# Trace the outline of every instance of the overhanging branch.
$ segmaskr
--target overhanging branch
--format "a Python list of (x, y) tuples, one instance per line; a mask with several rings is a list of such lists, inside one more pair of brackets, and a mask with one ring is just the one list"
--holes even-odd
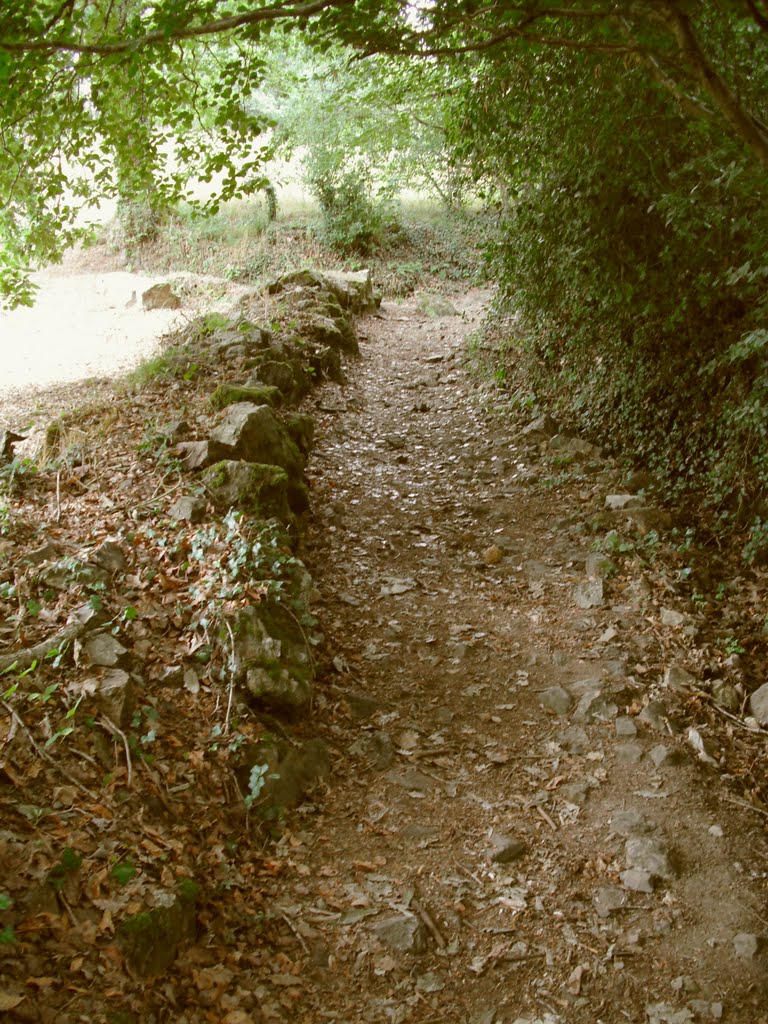
[(265, 23), (273, 23), (281, 21), (300, 21), (327, 11), (353, 6), (357, 0), (312, 0), (307, 3), (293, 3), (272, 5), (194, 26), (181, 27), (170, 32), (158, 30), (133, 38), (122, 39), (109, 43), (85, 43), (64, 39), (9, 40), (0, 38), (0, 50), (10, 53), (57, 52), (103, 56), (110, 56), (189, 39), (225, 34), (239, 28)]

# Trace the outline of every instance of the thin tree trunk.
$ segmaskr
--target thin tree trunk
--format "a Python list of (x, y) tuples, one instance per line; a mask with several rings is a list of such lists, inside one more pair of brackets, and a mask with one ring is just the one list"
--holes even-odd
[(762, 165), (768, 168), (768, 133), (750, 113), (743, 108), (726, 83), (711, 64), (704, 53), (688, 16), (673, 1), (664, 4), (665, 18), (692, 70), (700, 83), (738, 137), (751, 149)]

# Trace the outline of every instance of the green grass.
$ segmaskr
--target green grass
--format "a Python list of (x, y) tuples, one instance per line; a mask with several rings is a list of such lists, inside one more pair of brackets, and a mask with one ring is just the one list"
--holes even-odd
[[(317, 205), (295, 185), (278, 189), (278, 217), (270, 223), (264, 195), (230, 201), (209, 217), (197, 216), (190, 207), (182, 205), (170, 214), (155, 239), (131, 253), (132, 269), (156, 273), (184, 271), (220, 277), (255, 285), (275, 275), (308, 266), (349, 270), (371, 268), (377, 287), (386, 295), (401, 296), (416, 290), (451, 291), (482, 280), (482, 262), (478, 250), (489, 228), (479, 213), (471, 211), (458, 215), (419, 195), (405, 194), (398, 208), (398, 219), (385, 229), (374, 251), (366, 257), (342, 256), (323, 244), (320, 236), (321, 218)], [(161, 357), (139, 367), (137, 382), (170, 372)]]

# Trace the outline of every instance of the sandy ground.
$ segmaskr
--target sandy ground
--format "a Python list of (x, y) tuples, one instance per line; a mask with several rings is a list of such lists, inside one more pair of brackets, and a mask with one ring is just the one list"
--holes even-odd
[[(253, 289), (223, 279), (185, 273), (145, 275), (107, 267), (101, 272), (93, 272), (94, 254), (88, 253), (88, 270), (82, 270), (74, 258), (62, 267), (48, 269), (32, 275), (39, 288), (35, 307), (0, 312), (0, 351), (2, 355), (0, 378), (0, 424), (27, 434), (33, 425), (87, 401), (109, 396), (113, 381), (162, 349), (162, 337), (204, 311), (227, 311), (241, 295)], [(144, 311), (141, 295), (151, 285), (168, 280), (183, 300), (181, 309)]]
[(159, 337), (175, 323), (183, 319), (179, 310), (144, 311), (140, 295), (158, 279), (126, 272), (92, 273), (73, 276), (44, 271), (33, 276), (40, 289), (35, 307), (0, 312), (0, 330), (3, 358), (0, 402), (11, 389), (43, 387), (128, 371), (156, 350)]

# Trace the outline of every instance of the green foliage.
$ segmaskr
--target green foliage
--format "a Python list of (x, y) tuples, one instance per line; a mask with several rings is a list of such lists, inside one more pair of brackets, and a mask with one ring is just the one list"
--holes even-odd
[(59, 861), (50, 871), (47, 878), (48, 884), (58, 891), (62, 889), (69, 878), (80, 868), (83, 858), (73, 849), (68, 847), (63, 850)]
[(331, 248), (345, 255), (368, 255), (381, 240), (385, 224), (391, 217), (389, 199), (376, 191), (370, 170), (365, 164), (340, 162), (333, 155), (315, 153), (307, 171), (307, 181), (311, 192), (319, 203), (323, 216), (323, 241)]
[(256, 764), (251, 767), (249, 778), (249, 789), (244, 798), (244, 802), (247, 810), (251, 809), (254, 803), (260, 795), (266, 784), (266, 780), (269, 769), (268, 764)]
[[(626, 450), (670, 482), (673, 491), (708, 490), (711, 503), (733, 524), (749, 519), (768, 480), (768, 365), (766, 361), (768, 196), (764, 166), (708, 112), (696, 117), (638, 61), (628, 65), (591, 52), (558, 53), (540, 51), (521, 64), (511, 66), (490, 58), (480, 63), (458, 109), (463, 150), (491, 195), (495, 187), (500, 203), (500, 234), (490, 253), (506, 310), (517, 309), (524, 328), (524, 356), (539, 394), (611, 451)], [(768, 94), (766, 63), (757, 67), (754, 34), (732, 17), (712, 11), (706, 18), (708, 44), (714, 54), (730, 61), (732, 75), (751, 103)]]
[(110, 876), (121, 886), (127, 885), (137, 874), (137, 868), (129, 858), (113, 865), (110, 871)]

